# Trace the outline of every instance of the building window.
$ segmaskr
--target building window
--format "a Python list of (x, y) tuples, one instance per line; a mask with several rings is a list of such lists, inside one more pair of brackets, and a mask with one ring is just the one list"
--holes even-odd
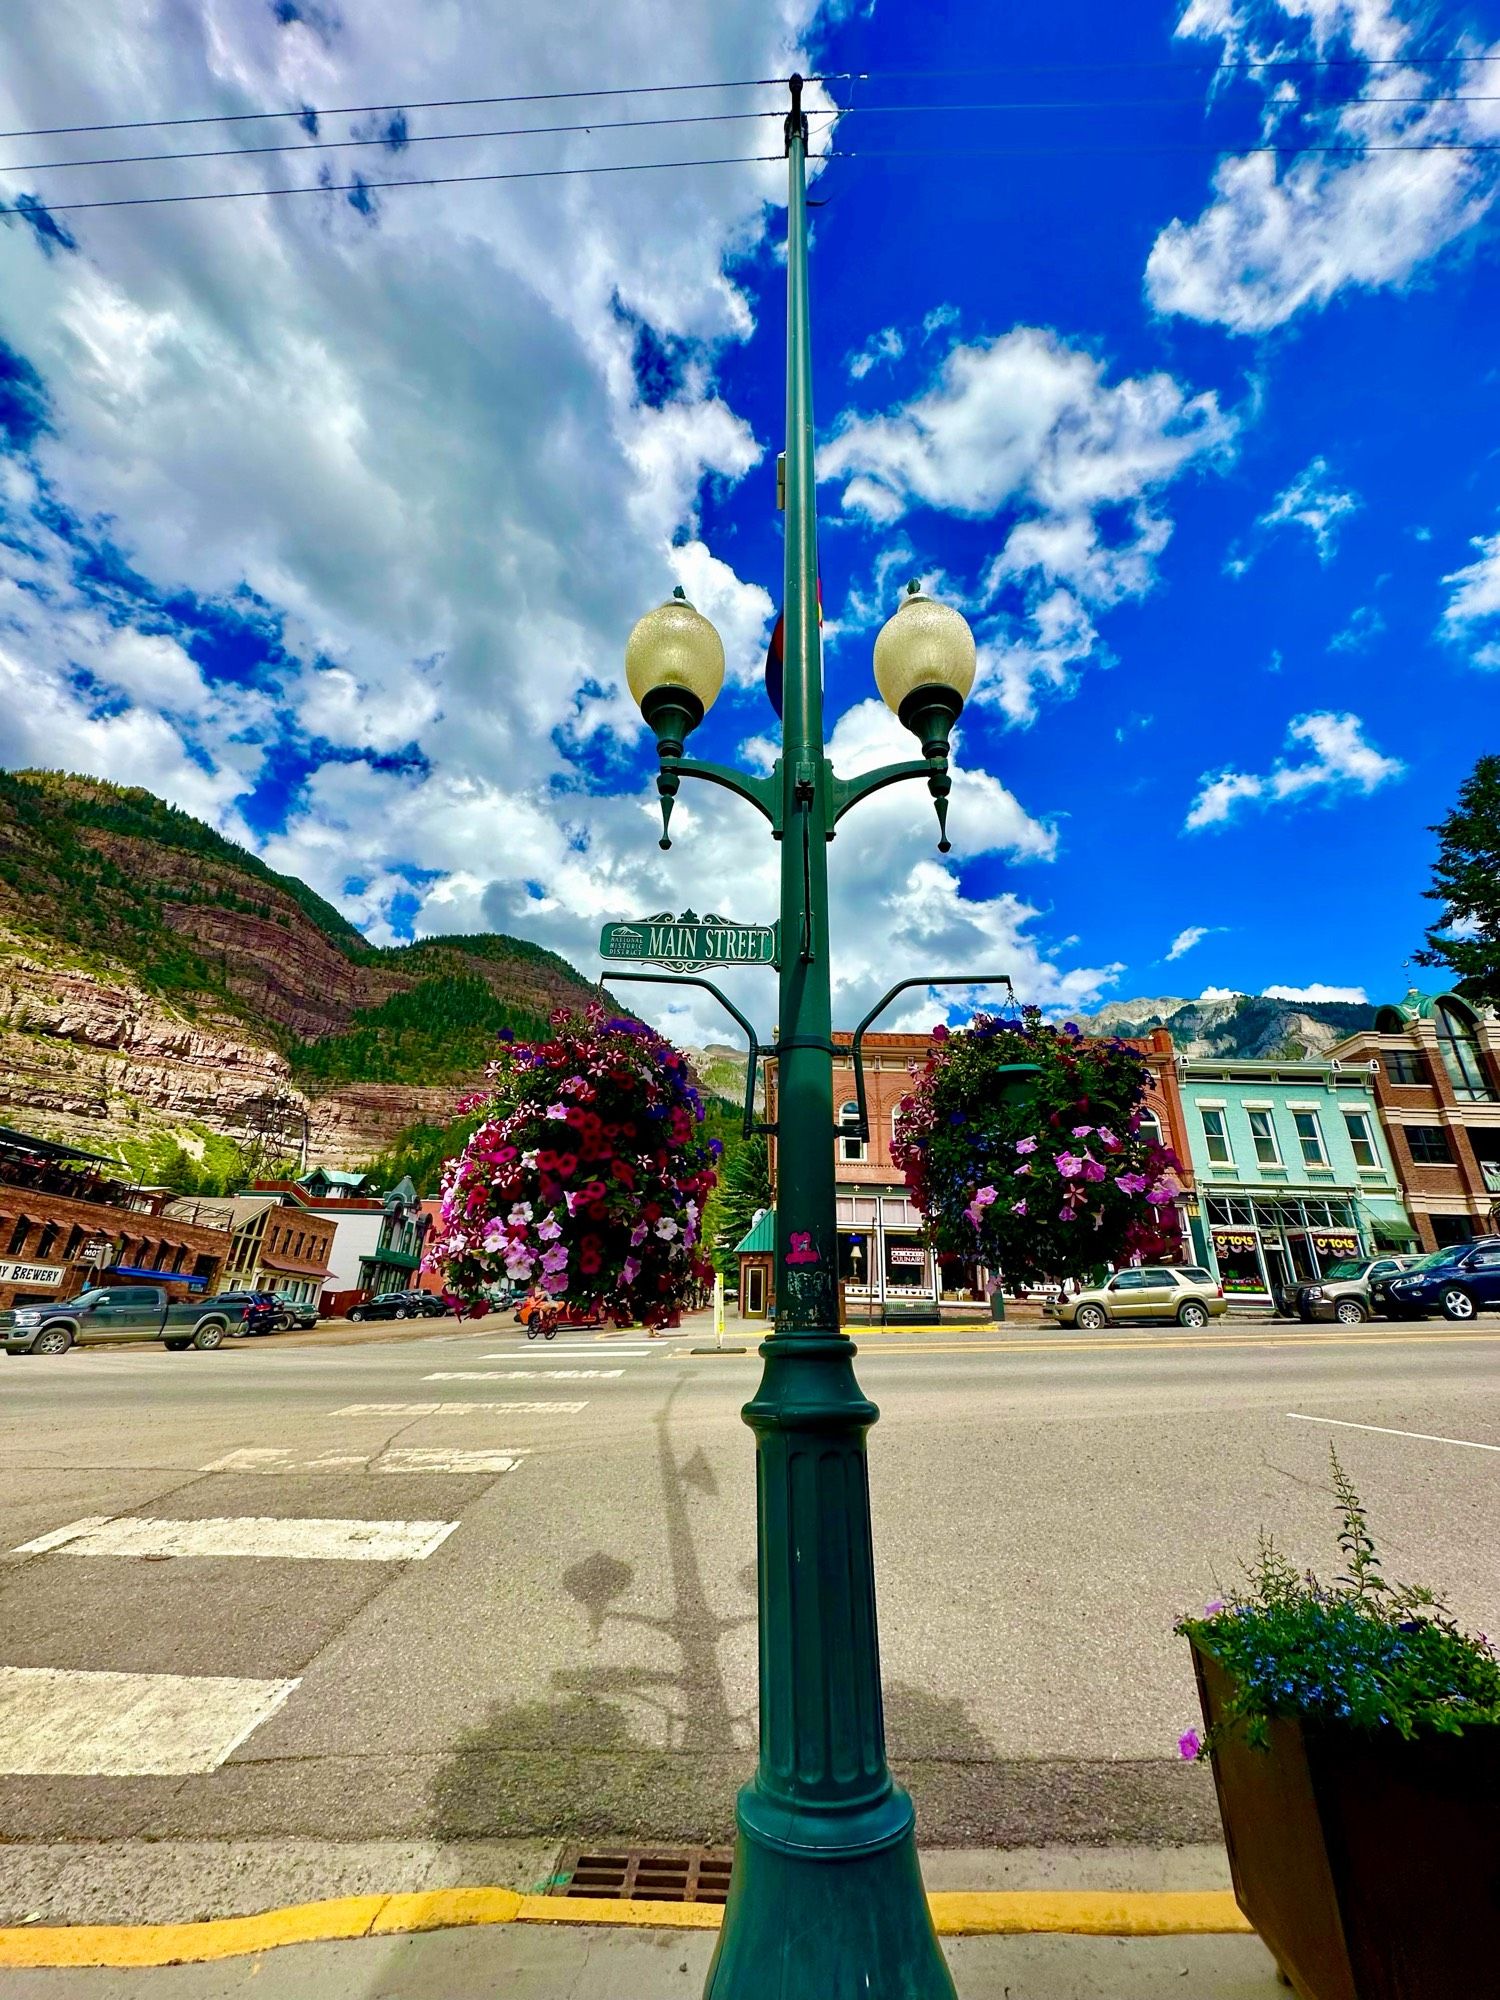
[(1292, 1114), (1304, 1162), (1309, 1168), (1324, 1168), (1328, 1164), (1317, 1113), (1308, 1110)]
[(867, 1288), (872, 1282), (870, 1239), (865, 1232), (840, 1230), (838, 1236), (839, 1278), (857, 1289)]
[(1226, 1130), (1224, 1112), (1215, 1108), (1202, 1107), (1200, 1111), (1209, 1161), (1216, 1165), (1233, 1165), (1233, 1159)]
[(63, 1254), (65, 1261), (73, 1261), (83, 1244), (85, 1233), (82, 1227), (75, 1225), (70, 1231)]
[(1283, 1165), (1275, 1132), (1272, 1112), (1268, 1109), (1252, 1109), (1247, 1113), (1257, 1161), (1262, 1167), (1279, 1167)]
[(840, 1137), (840, 1156), (843, 1161), (859, 1162), (868, 1159), (868, 1145), (858, 1134), (858, 1106), (856, 1101), (850, 1100), (841, 1104), (839, 1113)]
[(1449, 1165), (1453, 1163), (1453, 1156), (1447, 1132), (1443, 1127), (1404, 1127), (1410, 1155), (1414, 1165)]
[(1429, 1080), (1424, 1056), (1419, 1051), (1395, 1051), (1384, 1054), (1382, 1058), (1388, 1080), (1394, 1085), (1425, 1085)]
[(36, 1261), (45, 1261), (55, 1246), (59, 1232), (60, 1225), (54, 1222), (48, 1222), (43, 1226), (33, 1254)]
[(23, 1215), (16, 1220), (7, 1247), (6, 1256), (17, 1257), (23, 1253), (30, 1226), (29, 1219)]
[(1472, 1220), (1467, 1214), (1449, 1214), (1433, 1213), (1428, 1219), (1437, 1247), (1442, 1248), (1464, 1243), (1474, 1239), (1474, 1226)]
[(1456, 1096), (1465, 1100), (1492, 1100), (1495, 1094), (1486, 1077), (1472, 1018), (1452, 1002), (1440, 1001), (1435, 1009), (1439, 1048)]
[(1144, 1109), (1139, 1115), (1139, 1134), (1149, 1142), (1159, 1146), (1163, 1144), (1161, 1124), (1156, 1113)]
[(1356, 1166), (1363, 1170), (1378, 1170), (1379, 1162), (1373, 1143), (1368, 1117), (1364, 1112), (1351, 1112), (1345, 1111), (1343, 1117)]

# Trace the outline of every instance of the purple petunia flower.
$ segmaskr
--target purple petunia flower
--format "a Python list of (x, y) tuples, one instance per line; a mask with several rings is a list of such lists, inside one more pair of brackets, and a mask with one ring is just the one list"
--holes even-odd
[(1015, 1151), (1019, 1154), (1024, 1155), (1034, 1153), (1039, 1145), (1036, 1136), (1027, 1136), (1015, 1141)]
[(1086, 1138), (1092, 1134), (1095, 1128), (1090, 1125), (1080, 1125), (1072, 1129), (1072, 1136), (1076, 1138)]
[(1058, 1171), (1066, 1180), (1078, 1177), (1083, 1165), (1082, 1157), (1064, 1151), (1056, 1156), (1055, 1164)]
[(1019, 1216), (1026, 1216), (1028, 1203), (1025, 1198), (1018, 1200), (1011, 1205), (1011, 1212)]
[(1132, 1172), (1117, 1175), (1116, 1185), (1124, 1193), (1138, 1195), (1145, 1192), (1147, 1185), (1146, 1176)]
[(1202, 1745), (1197, 1729), (1190, 1728), (1179, 1738), (1178, 1745), (1180, 1756), (1186, 1761), (1194, 1761), (1200, 1756)]

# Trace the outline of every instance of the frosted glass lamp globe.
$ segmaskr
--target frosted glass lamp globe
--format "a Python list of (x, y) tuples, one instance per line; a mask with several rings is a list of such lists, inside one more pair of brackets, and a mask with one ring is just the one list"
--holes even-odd
[(714, 626), (687, 601), (679, 586), (672, 599), (644, 615), (633, 627), (624, 652), (629, 690), (649, 722), (654, 711), (666, 705), (680, 708), (691, 716), (694, 727), (712, 705), (722, 687), (725, 668), (724, 646)]

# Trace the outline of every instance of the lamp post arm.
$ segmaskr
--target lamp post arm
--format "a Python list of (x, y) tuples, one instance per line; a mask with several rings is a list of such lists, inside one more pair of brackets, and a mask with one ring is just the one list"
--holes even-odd
[(845, 779), (834, 776), (831, 786), (831, 818), (830, 831), (845, 814), (865, 798), (886, 787), (906, 780), (927, 779), (943, 774), (945, 766), (926, 760), (910, 760), (881, 767), (857, 777)]
[(863, 1037), (871, 1025), (899, 994), (913, 987), (929, 987), (945, 985), (963, 985), (970, 986), (1003, 985), (1014, 1000), (1014, 988), (1009, 975), (950, 975), (946, 976), (916, 976), (899, 982), (890, 989), (860, 1021), (854, 1032), (851, 1048), (851, 1060), (855, 1076), (857, 1111), (857, 1136), (867, 1144), (870, 1136), (862, 1052)]
[(779, 773), (775, 771), (769, 776), (759, 777), (708, 761), (691, 758), (663, 756), (659, 762), (662, 774), (671, 778), (692, 777), (720, 786), (753, 804), (771, 824), (778, 838), (781, 832), (781, 785)]

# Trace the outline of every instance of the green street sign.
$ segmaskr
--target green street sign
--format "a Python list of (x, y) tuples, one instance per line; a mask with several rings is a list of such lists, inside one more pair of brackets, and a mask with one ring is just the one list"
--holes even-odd
[(760, 964), (773, 966), (778, 962), (779, 925), (738, 925), (714, 914), (699, 918), (690, 909), (675, 917), (668, 912), (642, 919), (606, 924), (601, 933), (599, 950), (602, 957), (663, 965), (678, 972), (698, 971), (713, 966)]

